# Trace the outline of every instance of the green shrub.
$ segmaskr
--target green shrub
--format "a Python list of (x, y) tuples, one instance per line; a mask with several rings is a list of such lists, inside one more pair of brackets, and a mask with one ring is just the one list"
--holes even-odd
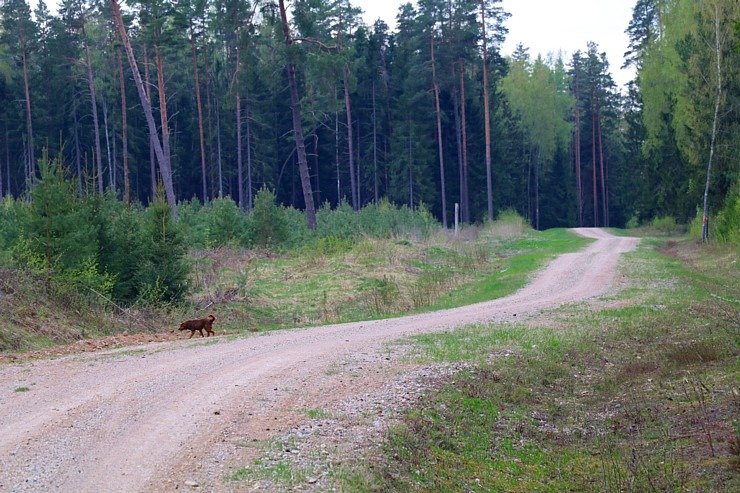
[(247, 225), (246, 215), (230, 197), (221, 199), (217, 199), (211, 202), (207, 208), (208, 212), (206, 218), (206, 236), (207, 246), (236, 245), (244, 243), (246, 239)]
[(740, 185), (736, 185), (730, 192), (725, 200), (724, 206), (717, 216), (714, 222), (715, 223), (714, 232), (716, 238), (719, 242), (736, 245), (740, 245)]
[(7, 195), (0, 203), (0, 265), (7, 265), (10, 261), (12, 248), (21, 238), (23, 234), (23, 224), (28, 221), (29, 204), (27, 202), (17, 201)]
[(255, 197), (253, 210), (247, 221), (247, 225), (248, 237), (251, 243), (261, 248), (278, 247), (276, 248), (284, 247), (290, 237), (289, 232), (289, 226), (286, 215), (286, 210), (276, 205), (276, 195), (270, 190), (264, 187), (260, 189)]
[(680, 231), (680, 229), (677, 224), (675, 218), (668, 216), (662, 217), (656, 217), (651, 221), (650, 225), (658, 234), (662, 234), (668, 236), (672, 235)]
[(512, 238), (520, 236), (530, 229), (528, 222), (513, 209), (509, 209), (504, 211), (500, 211), (497, 218), (493, 221), (487, 221), (484, 227), (485, 232), (495, 237), (504, 238)]
[(282, 247), (288, 249), (300, 248), (302, 246), (313, 241), (316, 237), (315, 232), (309, 231), (305, 212), (296, 209), (291, 207), (282, 207), (280, 208), (285, 228), (285, 235), (282, 243)]
[(169, 206), (160, 191), (155, 202), (147, 207), (144, 216), (140, 238), (143, 248), (137, 276), (140, 298), (152, 302), (176, 302), (182, 300), (188, 290), (188, 284), (189, 266), (186, 260), (186, 252), (187, 246), (182, 228), (178, 222), (174, 220)]
[(196, 197), (189, 201), (183, 201), (178, 204), (178, 213), (183, 232), (188, 239), (188, 244), (190, 248), (205, 248), (209, 247), (208, 242), (209, 233), (208, 228), (208, 223), (209, 209), (202, 204)]
[(689, 225), (689, 229), (688, 233), (690, 238), (700, 241), (702, 236), (703, 212), (701, 208), (697, 206), (696, 213), (694, 218)]
[(88, 259), (96, 257), (99, 251), (97, 226), (92, 219), (90, 204), (79, 200), (75, 183), (64, 176), (66, 172), (60, 159), (49, 161), (48, 156), (45, 152), (39, 161), (40, 177), (31, 192), (30, 210), (23, 228), (24, 235), (29, 241), (27, 246), (33, 255), (44, 259), (47, 269), (62, 272), (69, 269), (73, 269)]
[(346, 201), (342, 200), (334, 210), (328, 203), (323, 204), (317, 214), (317, 235), (321, 238), (352, 239), (361, 236), (369, 236), (377, 238), (390, 238), (398, 236), (414, 236), (425, 238), (433, 228), (437, 227), (438, 223), (422, 203), (415, 211), (405, 205), (398, 208), (386, 200), (382, 200), (379, 204), (368, 204), (356, 213)]
[[(148, 243), (141, 240), (144, 212), (140, 206), (126, 207), (124, 203), (117, 200), (112, 194), (107, 194), (105, 199), (99, 208), (93, 207), (95, 212), (93, 216), (99, 225), (98, 232), (98, 241), (100, 248), (98, 259), (100, 269), (114, 280), (111, 290), (111, 297), (116, 300), (125, 304), (133, 302), (138, 298), (140, 289), (139, 280), (139, 269), (145, 257), (145, 247)], [(90, 200), (96, 202), (100, 200), (100, 196), (93, 196)]]

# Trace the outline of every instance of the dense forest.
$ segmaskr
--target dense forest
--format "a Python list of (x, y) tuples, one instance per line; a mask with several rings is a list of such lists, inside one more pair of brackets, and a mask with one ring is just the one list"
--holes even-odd
[(511, 57), (501, 56), (508, 15), (497, 0), (421, 0), (400, 6), (394, 31), (381, 21), (368, 26), (350, 0), (142, 0), (119, 5), (117, 0), (62, 0), (54, 15), (41, 0), (33, 12), (26, 0), (3, 0), (0, 12), (0, 194), (18, 200), (29, 199), (40, 176), (41, 153), (60, 157), (79, 195), (109, 191), (125, 203), (151, 203), (160, 182), (173, 212), (179, 202), (230, 197), (249, 214), (258, 189), (272, 189), (278, 203), (304, 211), (310, 228), (316, 228), (316, 208), (347, 203), (356, 211), (382, 200), (416, 209), (422, 203), (445, 227), (452, 224), (457, 203), (463, 223), (478, 222), (512, 208), (540, 229), (565, 226), (622, 226), (668, 216), (685, 224), (698, 216), (737, 215), (740, 89), (740, 7), (736, 0), (637, 0), (627, 31), (631, 42), (625, 60), (638, 74), (626, 89), (615, 86), (610, 65), (595, 40), (584, 40), (583, 49), (563, 58), (534, 56), (521, 44)]

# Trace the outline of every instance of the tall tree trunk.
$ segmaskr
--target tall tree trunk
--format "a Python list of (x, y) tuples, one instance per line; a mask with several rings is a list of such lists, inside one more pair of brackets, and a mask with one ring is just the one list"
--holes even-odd
[(73, 99), (72, 112), (74, 131), (74, 137), (75, 157), (78, 187), (78, 197), (82, 197), (83, 191), (81, 160), (81, 151), (79, 133), (79, 123), (77, 115), (78, 99), (78, 94), (75, 86)]
[(170, 132), (169, 127), (169, 123), (167, 107), (167, 102), (164, 79), (163, 59), (160, 52), (159, 34), (155, 29), (155, 61), (157, 69), (157, 81), (161, 127), (162, 139), (162, 145), (163, 155), (167, 165), (168, 170), (171, 170)]
[(607, 205), (606, 182), (605, 164), (603, 152), (602, 133), (602, 129), (600, 111), (600, 103), (597, 108), (597, 124), (598, 134), (599, 156), (601, 181), (602, 209), (602, 226), (607, 227), (609, 226)]
[[(206, 119), (208, 127), (208, 137), (206, 141), (208, 148), (208, 156), (211, 163), (213, 159), (213, 124), (211, 96), (210, 78), (210, 68), (208, 54), (208, 45), (206, 41), (205, 45), (205, 49), (203, 50), (205, 90), (206, 96)], [(213, 181), (211, 184), (212, 191), (211, 192), (213, 195)]]
[(577, 223), (579, 227), (583, 227), (583, 199), (581, 173), (581, 138), (580, 115), (580, 98), (579, 75), (579, 71), (578, 67), (574, 66), (575, 78), (575, 142), (574, 144), (576, 184), (577, 202)]
[(241, 99), (239, 79), (240, 61), (240, 55), (238, 47), (236, 49), (236, 65), (234, 74), (236, 99), (236, 123), (237, 145), (237, 174), (239, 207), (244, 210), (246, 210), (244, 194), (243, 162), (242, 153), (242, 122)]
[(110, 140), (108, 122), (108, 111), (107, 102), (103, 100), (102, 108), (103, 112), (103, 116), (104, 124), (103, 126), (106, 143), (107, 159), (109, 175), (109, 187), (112, 187), (115, 191), (115, 184), (114, 167), (111, 155)]
[[(452, 96), (454, 120), (455, 126), (455, 134), (457, 146), (457, 151), (459, 190), (460, 202), (462, 205), (464, 193), (464, 173), (463, 166), (462, 143), (462, 125), (460, 111), (459, 94), (457, 86), (453, 87)], [(463, 208), (461, 205), (460, 212), (462, 213)]]
[(484, 121), (485, 143), (486, 176), (487, 184), (487, 206), (489, 220), (493, 220), (493, 201), (491, 159), (490, 117), (489, 97), (488, 88), (487, 55), (486, 36), (485, 1), (481, 0), (481, 6), (483, 53), (483, 85), (484, 107)]
[[(337, 193), (337, 205), (341, 202), (342, 198), (341, 191), (340, 160), (340, 140), (339, 133), (338, 110), (335, 113), (335, 163), (336, 171)], [(334, 87), (334, 100), (337, 101), (337, 89), (335, 84)]]
[(373, 79), (372, 90), (372, 100), (373, 122), (373, 169), (374, 191), (374, 203), (379, 204), (378, 168), (377, 143), (377, 125), (376, 102), (376, 83)]
[(251, 129), (250, 106), (248, 104), (245, 110), (246, 132), (246, 142), (247, 164), (247, 180), (246, 188), (247, 212), (251, 212), (253, 205), (253, 197), (252, 170), (253, 166), (252, 162), (251, 141)]
[(594, 87), (592, 89), (592, 99), (591, 110), (592, 116), (592, 173), (593, 205), (593, 223), (594, 227), (598, 227), (598, 221), (597, 176), (596, 140), (596, 122), (595, 99), (596, 96)]
[[(150, 158), (150, 188), (151, 192), (150, 199), (153, 203), (156, 199), (157, 182), (156, 159), (154, 145), (154, 141), (150, 136), (149, 142)], [(143, 47), (144, 57), (144, 70), (146, 86), (145, 87), (147, 100), (151, 102), (151, 88), (149, 72), (149, 62), (147, 45), (145, 43)]]
[(35, 157), (32, 118), (31, 102), (29, 82), (27, 65), (28, 66), (25, 40), (22, 40), (21, 45), (21, 51), (23, 71), (26, 111), (26, 127), (28, 138), (28, 161), (30, 164), (30, 171), (28, 174), (27, 186), (32, 185), (35, 181), (35, 166), (36, 168)]
[(432, 32), (430, 38), (431, 62), (432, 70), (433, 84), (435, 99), (436, 121), (439, 159), (440, 175), (441, 198), (442, 216), (443, 227), (447, 229), (447, 210), (446, 201), (445, 178), (443, 147), (443, 141), (441, 121), (441, 114), (439, 96), (439, 89), (436, 74), (436, 63), (434, 51), (434, 32)]
[[(94, 130), (96, 163), (97, 169), (97, 175), (98, 193), (102, 194), (104, 189), (103, 184), (103, 176), (102, 159), (99, 124), (98, 117), (96, 97), (95, 87), (88, 44), (86, 40), (84, 42), (84, 46), (86, 57), (87, 74), (91, 100), (93, 121)], [(84, 27), (82, 33), (84, 38), (85, 36)]]
[(714, 18), (715, 38), (716, 64), (717, 76), (715, 105), (712, 126), (712, 133), (710, 143), (710, 149), (707, 167), (706, 179), (703, 200), (703, 209), (702, 232), (701, 237), (703, 242), (708, 242), (708, 223), (709, 209), (708, 198), (710, 186), (711, 174), (715, 147), (720, 106), (722, 95), (721, 50), (719, 16), (718, 6), (715, 3), (715, 14)]
[(534, 150), (534, 199), (535, 203), (534, 205), (535, 213), (534, 211), (535, 219), (535, 229), (538, 230), (540, 229), (540, 220), (539, 197), (539, 183), (540, 149), (537, 145)]
[(361, 158), (361, 133), (360, 122), (358, 118), (357, 123), (356, 135), (357, 133), (356, 142), (356, 146), (357, 150), (356, 157), (356, 167), (357, 187), (358, 207), (358, 211), (360, 207), (361, 208), (363, 201), (361, 184), (362, 182), (362, 169), (360, 165), (362, 161)]
[(191, 44), (192, 54), (197, 108), (199, 129), (199, 139), (201, 155), (202, 192), (202, 200), (204, 204), (207, 202), (207, 179), (206, 168), (204, 132), (202, 107), (197, 56), (194, 28), (192, 19), (190, 19)]
[(344, 88), (345, 110), (347, 123), (347, 131), (349, 158), (349, 164), (352, 206), (354, 211), (359, 211), (358, 186), (358, 181), (355, 172), (354, 164), (353, 131), (351, 109), (351, 104), (349, 95), (348, 80), (349, 76), (347, 67), (344, 68), (344, 78), (343, 82)]
[(122, 126), (122, 155), (123, 167), (124, 189), (124, 202), (127, 206), (130, 205), (130, 187), (128, 161), (128, 142), (127, 119), (127, 105), (125, 87), (125, 82), (120, 47), (117, 50), (117, 57), (119, 76), (121, 96)]
[(408, 158), (409, 166), (408, 164), (409, 182), (409, 207), (413, 210), (415, 206), (414, 197), (414, 176), (413, 161), (414, 157), (413, 150), (413, 134), (410, 116), (408, 119), (408, 127), (409, 131), (408, 142), (409, 145), (408, 150)]
[[(317, 225), (316, 220), (316, 213), (306, 155), (304, 138), (301, 119), (300, 108), (300, 102), (298, 94), (295, 65), (290, 60), (287, 65), (288, 79), (291, 101), (291, 105), (293, 121), (294, 137), (296, 144), (297, 154), (299, 165), (299, 171), (302, 187), (307, 219), (308, 229), (315, 230)], [(294, 43), (291, 36), (284, 3), (284, 0), (279, 0), (279, 8), (284, 31), (286, 47), (290, 58), (291, 45)]]
[(217, 148), (217, 156), (218, 178), (218, 198), (224, 198), (223, 185), (223, 178), (222, 155), (222, 150), (220, 120), (220, 107), (217, 100), (215, 114), (216, 112), (216, 126)]
[(460, 68), (460, 84), (461, 94), (460, 92), (461, 106), (462, 146), (463, 174), (462, 181), (463, 179), (461, 200), (462, 204), (462, 218), (463, 222), (470, 223), (470, 215), (469, 188), (469, 174), (467, 148), (467, 134), (466, 111), (466, 102), (463, 61), (461, 58), (459, 62)]
[(5, 123), (5, 139), (6, 169), (7, 195), (9, 196), (11, 195), (10, 174), (10, 166), (9, 143), (9, 134), (7, 126), (7, 120)]
[(137, 89), (147, 122), (151, 139), (154, 144), (155, 152), (159, 163), (167, 201), (171, 209), (172, 214), (177, 218), (176, 202), (172, 180), (172, 175), (168, 160), (165, 157), (164, 151), (158, 135), (150, 101), (147, 97), (130, 42), (127, 35), (117, 0), (110, 0), (112, 9), (134, 78)]

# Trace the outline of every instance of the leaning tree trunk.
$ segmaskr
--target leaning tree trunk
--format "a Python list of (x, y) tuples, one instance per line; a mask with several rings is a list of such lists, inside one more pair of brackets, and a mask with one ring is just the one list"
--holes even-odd
[[(300, 109), (300, 102), (298, 93), (295, 64), (289, 61), (287, 65), (288, 79), (291, 101), (294, 136), (299, 164), (299, 170), (306, 212), (308, 228), (312, 230), (316, 230), (316, 213), (307, 161), (304, 137), (302, 127)], [(290, 58), (293, 41), (291, 35), (284, 3), (284, 0), (279, 0), (279, 8), (284, 31), (286, 47)]]
[(121, 15), (120, 8), (116, 0), (110, 0), (112, 9), (134, 78), (149, 130), (150, 136), (160, 168), (165, 189), (166, 198), (173, 215), (177, 218), (176, 202), (172, 180), (172, 174), (169, 166), (169, 162), (165, 157), (164, 151), (157, 130), (156, 124), (153, 115), (150, 101), (147, 96), (138, 68), (133, 52)]

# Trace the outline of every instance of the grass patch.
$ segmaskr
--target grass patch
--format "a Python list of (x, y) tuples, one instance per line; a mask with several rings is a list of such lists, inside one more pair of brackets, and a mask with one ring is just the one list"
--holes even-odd
[[(737, 252), (697, 248), (690, 242), (675, 242), (666, 253), (666, 241), (649, 241), (622, 261), (622, 272), (633, 280), (633, 286), (614, 298), (602, 301), (603, 310), (577, 305), (562, 308), (547, 317), (557, 328), (489, 323), (415, 338), (420, 361), (470, 361), (476, 365), (451, 378), (401, 418), (401, 424), (391, 429), (374, 467), (355, 472), (355, 477), (374, 478), (351, 491), (440, 492), (487, 491), (527, 492), (532, 491), (740, 491), (740, 402), (737, 385), (740, 373), (739, 296), (740, 276), (737, 269), (729, 273), (724, 264), (737, 265)], [(341, 491), (344, 479), (337, 477), (336, 487)]]
[(591, 241), (563, 229), (538, 232), (518, 227), (504, 235), (493, 222), (484, 229), (474, 229), (457, 237), (446, 234), (431, 235), (425, 239), (410, 238), (389, 241), (366, 238), (342, 249), (325, 251), (303, 250), (279, 254), (220, 249), (196, 253), (199, 265), (197, 289), (190, 301), (195, 305), (204, 305), (216, 301), (219, 306), (219, 325), (227, 330), (243, 330), (250, 327), (278, 328), (365, 320), (458, 306), (508, 295), (525, 285), (530, 276), (546, 262), (558, 254), (579, 249)]
[(310, 419), (326, 419), (332, 416), (328, 411), (321, 409), (309, 409), (305, 411), (306, 416)]
[(19, 387), (15, 389), (14, 392), (26, 392), (30, 391), (30, 388), (28, 387)]

